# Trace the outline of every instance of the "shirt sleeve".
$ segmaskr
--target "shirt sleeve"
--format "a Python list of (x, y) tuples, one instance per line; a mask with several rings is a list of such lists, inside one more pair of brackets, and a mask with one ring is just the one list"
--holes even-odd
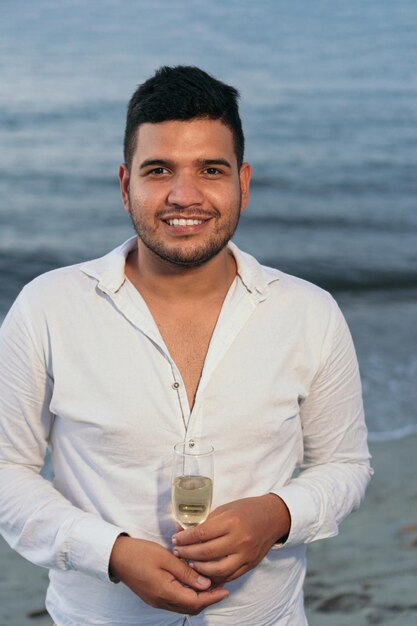
[(54, 418), (49, 409), (53, 385), (46, 346), (47, 330), (35, 332), (31, 324), (30, 308), (23, 290), (0, 328), (0, 531), (11, 547), (35, 564), (54, 569), (75, 570), (109, 581), (108, 566), (111, 551), (116, 538), (123, 530), (90, 513), (85, 512), (74, 506), (56, 490), (52, 484), (40, 475)]
[(321, 365), (300, 410), (304, 451), (303, 463), (299, 475), (293, 478), (284, 486), (272, 490), (287, 504), (291, 517), (291, 527), (289, 535), (284, 545), (291, 546), (337, 535), (339, 524), (349, 513), (360, 505), (372, 473), (370, 466), (370, 456), (367, 444), (367, 430), (365, 426), (359, 370), (354, 347), (348, 327), (337, 305), (332, 300), (333, 312), (322, 350)]

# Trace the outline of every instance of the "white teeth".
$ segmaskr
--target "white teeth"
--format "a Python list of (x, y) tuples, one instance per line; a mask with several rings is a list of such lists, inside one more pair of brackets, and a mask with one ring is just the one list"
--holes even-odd
[(204, 220), (192, 219), (186, 219), (182, 218), (180, 219), (177, 218), (173, 219), (167, 220), (169, 225), (172, 226), (187, 226), (198, 225), (204, 222), (202, 221)]

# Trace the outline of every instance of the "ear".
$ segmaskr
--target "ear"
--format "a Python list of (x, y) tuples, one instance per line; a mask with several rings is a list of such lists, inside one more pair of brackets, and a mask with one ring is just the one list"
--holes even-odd
[(250, 181), (252, 172), (251, 167), (248, 163), (244, 162), (240, 169), (239, 174), (241, 193), (241, 205), (240, 210), (241, 212), (245, 210), (248, 204), (249, 200), (249, 193)]
[(130, 176), (129, 171), (125, 163), (122, 163), (119, 167), (119, 171), (118, 175), (119, 179), (121, 196), (124, 209), (127, 212), (129, 212), (129, 188)]

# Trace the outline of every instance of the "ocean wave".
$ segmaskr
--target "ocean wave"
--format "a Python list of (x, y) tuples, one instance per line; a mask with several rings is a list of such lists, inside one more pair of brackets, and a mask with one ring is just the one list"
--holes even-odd
[(317, 216), (300, 214), (294, 215), (257, 215), (253, 213), (244, 213), (241, 218), (241, 225), (266, 227), (269, 228), (278, 228), (281, 226), (285, 226), (293, 228), (313, 228), (322, 231), (330, 229), (347, 229), (350, 231), (361, 231), (400, 233), (409, 233), (413, 216), (407, 216), (407, 220), (394, 222), (381, 219), (379, 220), (363, 216), (322, 215)]
[[(415, 176), (415, 168), (409, 164), (390, 163), (379, 167), (366, 162), (361, 163), (362, 171), (357, 173), (353, 172), (349, 175), (345, 174), (344, 178), (338, 178), (324, 180), (322, 171), (320, 175), (321, 179), (307, 179), (302, 172), (302, 165), (299, 175), (293, 177), (277, 176), (254, 176), (251, 181), (251, 189), (274, 190), (278, 192), (289, 192), (299, 194), (306, 194), (314, 196), (327, 197), (339, 194), (346, 196), (367, 196), (375, 194), (400, 194), (417, 192), (417, 180)], [(323, 169), (329, 168), (330, 164), (323, 164)]]
[[(353, 268), (349, 267), (342, 268), (336, 263), (324, 263), (310, 259), (307, 265), (304, 260), (299, 263), (283, 259), (263, 258), (259, 254), (259, 260), (264, 264), (271, 267), (276, 267), (289, 274), (297, 276), (313, 283), (333, 293), (348, 292), (389, 292), (401, 290), (417, 290), (417, 269), (404, 269), (396, 271), (383, 268), (379, 270), (362, 267)], [(25, 284), (40, 274), (56, 268), (77, 263), (89, 258), (93, 258), (104, 254), (106, 250), (97, 249), (88, 251), (81, 259), (79, 250), (75, 252), (72, 248), (55, 250), (54, 249), (35, 249), (0, 250), (0, 299), (7, 299), (18, 291)]]
[(2, 118), (3, 128), (12, 132), (36, 128), (53, 128), (57, 125), (68, 124), (75, 124), (80, 121), (95, 121), (102, 117), (107, 119), (111, 116), (124, 114), (125, 105), (124, 101), (112, 100), (105, 101), (101, 99), (66, 106), (62, 105), (58, 107), (55, 106), (49, 107), (47, 102), (37, 103), (38, 108), (37, 111), (34, 104), (29, 111), (25, 106), (22, 110), (13, 102), (13, 109), (8, 102), (3, 102), (0, 106), (0, 114)]
[(72, 195), (83, 191), (87, 188), (97, 187), (101, 190), (109, 187), (117, 189), (119, 184), (116, 171), (112, 176), (107, 176), (103, 174), (67, 173), (50, 171), (46, 174), (40, 171), (25, 171), (24, 184), (22, 184), (21, 172), (12, 171), (8, 171), (3, 168), (0, 172), (0, 182), (12, 186), (16, 184), (19, 185), (20, 192), (24, 192), (25, 187), (32, 193), (41, 191), (50, 192), (55, 191), (67, 192)]
[(289, 261), (284, 258), (279, 259), (268, 257), (258, 257), (263, 264), (272, 267), (277, 268), (289, 274), (302, 278), (331, 292), (388, 292), (402, 290), (415, 290), (417, 286), (417, 269), (408, 269), (404, 267), (395, 271), (389, 268), (371, 269), (366, 266), (366, 259), (354, 267), (345, 265), (336, 258), (329, 258), (326, 264), (323, 260), (305, 259), (298, 261)]
[(368, 438), (370, 442), (384, 442), (402, 439), (409, 436), (417, 434), (417, 424), (411, 424), (394, 430), (380, 431), (370, 431), (368, 434)]

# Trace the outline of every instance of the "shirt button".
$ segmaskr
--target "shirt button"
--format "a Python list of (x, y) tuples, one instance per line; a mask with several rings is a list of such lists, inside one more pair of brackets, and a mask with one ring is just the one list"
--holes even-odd
[(180, 385), (178, 382), (174, 382), (172, 386), (173, 389), (178, 389)]

